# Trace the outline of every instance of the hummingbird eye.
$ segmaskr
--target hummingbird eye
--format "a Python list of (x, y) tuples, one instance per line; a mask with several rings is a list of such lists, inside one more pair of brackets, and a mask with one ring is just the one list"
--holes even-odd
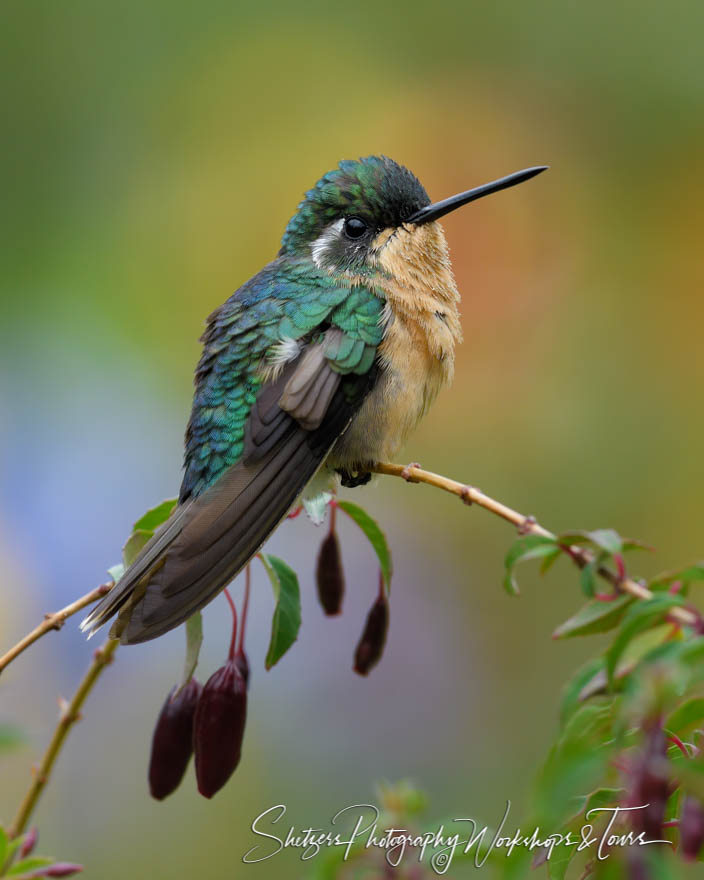
[(344, 232), (347, 238), (354, 240), (360, 239), (368, 230), (368, 226), (365, 221), (358, 217), (350, 217), (345, 220), (344, 227)]

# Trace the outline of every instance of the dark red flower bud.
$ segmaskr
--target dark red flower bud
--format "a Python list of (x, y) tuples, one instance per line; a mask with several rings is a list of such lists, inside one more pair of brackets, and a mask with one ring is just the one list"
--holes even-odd
[(389, 621), (389, 608), (386, 596), (382, 594), (377, 599), (369, 612), (364, 630), (355, 652), (354, 663), (354, 671), (361, 675), (367, 675), (372, 668), (377, 664), (382, 655), (387, 633)]
[(173, 689), (163, 706), (154, 730), (148, 775), (150, 792), (155, 799), (162, 800), (178, 787), (183, 777), (193, 750), (193, 726), (196, 707), (202, 687), (193, 677), (180, 692), (175, 694), (176, 688)]
[(40, 876), (54, 878), (67, 877), (83, 871), (83, 866), (79, 864), (59, 862), (42, 869), (36, 876)]
[(247, 694), (245, 678), (233, 658), (229, 660), (212, 675), (204, 687), (197, 705), (193, 729), (196, 773), (199, 792), (209, 799), (226, 783), (239, 763), (246, 719), (247, 703)]
[(680, 846), (681, 852), (684, 858), (692, 861), (697, 859), (704, 843), (704, 808), (699, 800), (689, 795), (684, 798), (679, 823)]
[(326, 615), (331, 616), (338, 615), (341, 611), (344, 589), (344, 579), (339, 542), (335, 532), (329, 532), (323, 541), (321, 545), (317, 560), (316, 577), (319, 600)]
[(632, 810), (633, 824), (636, 831), (645, 833), (646, 838), (650, 840), (663, 839), (662, 829), (667, 801), (672, 790), (669, 778), (669, 765), (667, 759), (667, 747), (665, 735), (659, 723), (650, 723), (646, 729), (645, 745), (634, 766), (630, 801), (630, 805), (644, 808)]
[(248, 658), (244, 650), (239, 650), (235, 656), (234, 661), (241, 674), (244, 679), (246, 687), (249, 688), (250, 668)]
[(32, 853), (38, 841), (38, 829), (34, 825), (24, 836), (19, 852), (20, 859), (24, 859)]

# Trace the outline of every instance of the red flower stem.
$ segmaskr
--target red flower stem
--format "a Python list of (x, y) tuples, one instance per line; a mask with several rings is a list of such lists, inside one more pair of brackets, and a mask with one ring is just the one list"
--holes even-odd
[(244, 641), (250, 596), (251, 580), (251, 563), (248, 563), (245, 571), (245, 585), (242, 612), (241, 619), (239, 641), (237, 652), (241, 656), (244, 652)]
[(624, 560), (622, 554), (614, 554), (613, 558), (616, 566), (619, 579), (622, 581), (626, 578), (626, 570)]
[(335, 531), (336, 519), (336, 513), (337, 505), (335, 499), (331, 499), (330, 504), (330, 520), (329, 533), (333, 535)]
[(233, 660), (235, 655), (235, 650), (237, 631), (237, 614), (234, 602), (227, 588), (225, 588), (224, 593), (230, 607), (232, 614), (233, 620), (232, 633), (228, 657), (229, 660)]
[(690, 756), (688, 751), (686, 747), (680, 738), (674, 734), (670, 733), (667, 738), (671, 742), (678, 747), (685, 757), (689, 758)]

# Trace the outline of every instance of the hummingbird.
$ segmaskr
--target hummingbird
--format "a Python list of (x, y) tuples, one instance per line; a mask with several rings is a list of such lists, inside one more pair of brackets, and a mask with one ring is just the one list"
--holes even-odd
[(412, 172), (384, 155), (340, 162), (307, 192), (285, 230), (278, 255), (208, 317), (196, 373), (193, 405), (185, 436), (184, 475), (176, 508), (106, 596), (80, 625), (91, 634), (116, 615), (109, 636), (131, 645), (156, 638), (182, 623), (216, 596), (242, 570), (303, 494), (310, 499), (339, 482), (348, 488), (368, 483), (374, 463), (392, 458), (453, 374), (455, 346), (461, 341), (459, 297), (440, 218), (471, 201), (526, 181), (548, 166), (531, 167), (435, 203)]

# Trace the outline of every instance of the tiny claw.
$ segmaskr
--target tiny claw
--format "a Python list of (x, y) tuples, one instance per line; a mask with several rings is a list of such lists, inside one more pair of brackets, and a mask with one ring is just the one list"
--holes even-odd
[(405, 481), (409, 482), (418, 483), (419, 481), (418, 479), (413, 477), (410, 473), (411, 469), (418, 468), (418, 470), (421, 466), (419, 462), (411, 462), (403, 468), (400, 475)]
[(469, 506), (473, 503), (471, 495), (472, 487), (465, 485), (460, 489), (460, 497), (464, 504)]
[(531, 533), (533, 528), (537, 522), (534, 515), (529, 515), (523, 518), (523, 522), (518, 526), (517, 530), (520, 535), (526, 535)]

